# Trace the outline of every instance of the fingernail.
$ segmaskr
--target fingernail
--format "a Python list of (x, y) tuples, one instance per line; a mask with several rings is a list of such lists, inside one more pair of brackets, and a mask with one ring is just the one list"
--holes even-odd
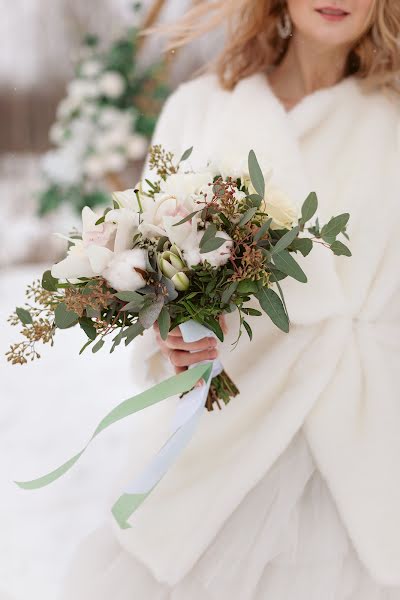
[(211, 347), (215, 347), (217, 344), (217, 340), (216, 342), (215, 338), (208, 338), (209, 346)]

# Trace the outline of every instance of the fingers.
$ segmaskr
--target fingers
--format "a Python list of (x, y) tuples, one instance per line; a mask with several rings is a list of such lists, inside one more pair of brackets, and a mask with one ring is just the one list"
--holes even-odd
[(174, 367), (187, 367), (202, 361), (217, 359), (218, 353), (216, 349), (207, 350), (191, 353), (185, 351), (169, 349), (168, 355), (169, 359)]
[(206, 350), (211, 350), (217, 347), (217, 341), (213, 338), (203, 338), (197, 341), (187, 343), (183, 341), (183, 339), (176, 336), (169, 336), (166, 341), (166, 345), (171, 349), (176, 350), (183, 350), (189, 352), (196, 352)]
[(217, 344), (217, 340), (212, 337), (206, 337), (194, 342), (184, 342), (184, 341), (180, 333), (177, 335), (178, 328), (174, 329), (175, 335), (171, 332), (168, 336), (166, 340), (162, 340), (158, 329), (155, 327), (157, 341), (160, 347), (166, 346), (168, 348), (175, 350), (181, 350), (189, 352), (195, 352), (212, 349), (216, 348)]

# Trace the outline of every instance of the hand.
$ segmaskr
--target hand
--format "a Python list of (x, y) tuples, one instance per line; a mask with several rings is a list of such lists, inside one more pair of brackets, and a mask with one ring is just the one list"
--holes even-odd
[[(156, 333), (156, 339), (161, 351), (170, 361), (174, 368), (176, 373), (180, 373), (186, 370), (189, 366), (205, 360), (212, 360), (216, 359), (218, 355), (217, 346), (217, 340), (213, 337), (205, 337), (198, 341), (188, 343), (184, 342), (179, 326), (170, 332), (166, 340), (162, 340), (157, 323), (153, 326)], [(220, 322), (223, 332), (226, 333), (226, 325), (224, 317), (220, 317)]]

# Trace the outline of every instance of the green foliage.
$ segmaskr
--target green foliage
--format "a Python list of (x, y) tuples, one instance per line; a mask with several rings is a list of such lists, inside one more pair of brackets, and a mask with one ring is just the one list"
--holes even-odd
[(341, 242), (337, 240), (332, 243), (331, 247), (330, 247), (334, 254), (338, 256), (344, 256), (351, 257), (352, 255), (351, 251), (350, 250), (346, 245)]
[(74, 311), (69, 311), (64, 303), (61, 303), (56, 306), (54, 313), (55, 317), (55, 324), (57, 328), (62, 329), (66, 329), (71, 327), (77, 324), (78, 320), (78, 316)]
[(322, 228), (320, 233), (321, 237), (326, 243), (331, 244), (335, 241), (337, 236), (341, 233), (345, 232), (347, 224), (349, 220), (350, 216), (348, 213), (344, 213), (335, 217), (332, 217), (328, 223)]
[(264, 198), (265, 194), (265, 182), (263, 174), (255, 154), (252, 149), (249, 154), (248, 161), (248, 165), (250, 177), (252, 184), (258, 195)]
[(286, 250), (282, 250), (281, 252), (273, 255), (273, 259), (274, 263), (278, 270), (284, 273), (300, 282), (305, 283), (307, 282), (307, 278), (305, 274), (301, 268), (291, 254)]
[(260, 305), (263, 310), (270, 318), (275, 325), (285, 333), (289, 333), (289, 319), (283, 304), (280, 298), (271, 288), (263, 287), (258, 293), (257, 295)]
[(48, 270), (43, 274), (41, 284), (42, 286), (45, 290), (50, 292), (57, 291), (58, 287), (58, 280), (51, 275), (51, 272), (52, 271)]
[(33, 321), (32, 317), (30, 313), (27, 309), (21, 307), (17, 307), (15, 311), (20, 321), (23, 325), (28, 325), (33, 323)]
[(317, 196), (315, 192), (311, 192), (306, 199), (302, 207), (302, 215), (300, 221), (302, 225), (306, 224), (315, 214), (317, 210), (318, 206), (318, 201)]
[(170, 328), (171, 321), (169, 313), (167, 307), (163, 306), (157, 320), (161, 337), (164, 341), (167, 338)]

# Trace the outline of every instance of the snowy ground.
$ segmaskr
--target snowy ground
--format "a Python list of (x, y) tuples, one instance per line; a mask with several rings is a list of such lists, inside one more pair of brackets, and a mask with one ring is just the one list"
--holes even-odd
[[(135, 393), (131, 352), (122, 350), (111, 355), (105, 350), (94, 355), (90, 351), (79, 358), (78, 351), (85, 338), (81, 331), (70, 330), (61, 333), (53, 349), (42, 353), (42, 360), (27, 366), (12, 366), (0, 357), (1, 398), (0, 429), (0, 599), (10, 597), (14, 600), (55, 600), (71, 555), (81, 539), (109, 515), (110, 501), (110, 484), (117, 466), (126, 456), (129, 441), (135, 429), (134, 419), (130, 419), (100, 436), (70, 473), (48, 488), (34, 491), (22, 491), (13, 484), (13, 480), (34, 478), (59, 465), (82, 447), (100, 419), (112, 406)], [(3, 356), (10, 343), (18, 338), (18, 330), (3, 323), (14, 307), (23, 303), (25, 285), (35, 279), (45, 268), (31, 266), (3, 272), (0, 276), (0, 354)]]

